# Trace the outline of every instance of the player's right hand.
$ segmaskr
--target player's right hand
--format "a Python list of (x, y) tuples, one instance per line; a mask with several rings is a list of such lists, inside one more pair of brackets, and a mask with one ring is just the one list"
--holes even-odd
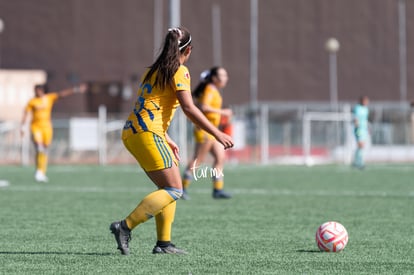
[(222, 113), (221, 115), (223, 116), (230, 117), (234, 114), (233, 113), (232, 109), (231, 109), (225, 108), (227, 109), (222, 109)]
[(221, 143), (224, 147), (225, 150), (228, 149), (232, 148), (234, 145), (232, 138), (228, 135), (222, 132), (220, 132), (220, 134), (216, 137), (217, 141)]

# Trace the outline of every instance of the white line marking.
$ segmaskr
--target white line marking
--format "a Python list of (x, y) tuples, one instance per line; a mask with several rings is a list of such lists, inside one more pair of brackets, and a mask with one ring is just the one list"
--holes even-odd
[(136, 174), (143, 173), (145, 172), (137, 165), (138, 166), (108, 166), (103, 168), (99, 167), (77, 166), (57, 166), (50, 169), (50, 171), (54, 172), (55, 173), (88, 173), (91, 171), (97, 171), (100, 173), (108, 173), (106, 172), (115, 173), (132, 173)]
[[(295, 191), (283, 189), (246, 189), (238, 188), (236, 189), (230, 189), (229, 192), (233, 194), (248, 195), (271, 196), (296, 196), (303, 197), (308, 196), (331, 197), (408, 197), (414, 197), (414, 191), (406, 192), (392, 192), (370, 191), (364, 191), (360, 192), (354, 191), (326, 191), (322, 190), (302, 191)], [(78, 187), (56, 186), (26, 185), (14, 185), (6, 189), (7, 191), (26, 192), (62, 192), (85, 193), (146, 193), (154, 191), (154, 188), (138, 187), (110, 187), (88, 186)], [(204, 194), (212, 193), (212, 190), (207, 188), (198, 188), (191, 190), (191, 193)]]
[(6, 180), (0, 180), (0, 187), (6, 187), (10, 185), (10, 183)]

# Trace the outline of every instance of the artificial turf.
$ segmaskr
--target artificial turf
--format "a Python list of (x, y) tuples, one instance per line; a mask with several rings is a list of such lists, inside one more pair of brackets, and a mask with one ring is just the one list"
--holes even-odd
[[(10, 186), (0, 187), (0, 274), (414, 274), (414, 168), (409, 165), (378, 165), (369, 165), (364, 171), (336, 165), (307, 167), (299, 166), (226, 166), (224, 170), (226, 190), (234, 194), (230, 200), (213, 200), (210, 179), (206, 178), (193, 182), (189, 190), (191, 200), (178, 202), (173, 231), (173, 242), (179, 247), (187, 250), (189, 255), (152, 255), (151, 251), (156, 241), (154, 220), (150, 220), (133, 230), (129, 256), (122, 256), (116, 248), (116, 243), (108, 228), (111, 222), (125, 217), (145, 195), (155, 189), (140, 168), (136, 166), (49, 166), (49, 183), (36, 183), (33, 179), (33, 167), (0, 166), (0, 180), (7, 181)], [(322, 223), (331, 220), (343, 223), (349, 234), (348, 246), (340, 253), (319, 252), (314, 238), (317, 227)]]

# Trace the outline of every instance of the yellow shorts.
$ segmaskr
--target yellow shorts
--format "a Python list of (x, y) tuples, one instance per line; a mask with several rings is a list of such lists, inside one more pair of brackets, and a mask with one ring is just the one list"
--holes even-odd
[(133, 155), (143, 169), (147, 172), (153, 171), (160, 170), (172, 167), (174, 162), (178, 166), (178, 162), (173, 153), (165, 138), (155, 134), (152, 132), (141, 132), (129, 136), (123, 139), (123, 142), (128, 151)]
[(32, 126), (31, 124), (31, 133), (34, 143), (43, 145), (48, 146), (50, 145), (53, 137), (53, 130), (51, 125), (44, 125), (40, 126), (40, 125), (33, 124)]
[(194, 129), (194, 133), (195, 142), (198, 143), (203, 143), (207, 141), (208, 140), (215, 140), (214, 136), (211, 135), (205, 131), (197, 127), (195, 128)]

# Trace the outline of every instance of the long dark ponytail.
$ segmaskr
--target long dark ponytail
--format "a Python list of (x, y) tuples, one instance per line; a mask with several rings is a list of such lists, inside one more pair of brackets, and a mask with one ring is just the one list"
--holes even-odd
[(188, 30), (182, 26), (178, 28), (173, 28), (169, 29), (164, 41), (164, 45), (162, 50), (156, 60), (149, 68), (150, 68), (143, 81), (144, 82), (150, 82), (152, 76), (156, 71), (157, 73), (154, 83), (151, 83), (152, 85), (160, 87), (162, 89), (169, 85), (174, 85), (172, 83), (174, 75), (177, 71), (180, 65), (179, 59), (180, 55), (184, 52), (189, 45), (191, 45), (191, 36)]
[(192, 94), (194, 98), (200, 98), (202, 95), (207, 85), (213, 82), (213, 77), (217, 77), (218, 76), (218, 72), (221, 67), (217, 66), (215, 66), (208, 70), (203, 72), (200, 77), (200, 81), (199, 83), (193, 91)]

